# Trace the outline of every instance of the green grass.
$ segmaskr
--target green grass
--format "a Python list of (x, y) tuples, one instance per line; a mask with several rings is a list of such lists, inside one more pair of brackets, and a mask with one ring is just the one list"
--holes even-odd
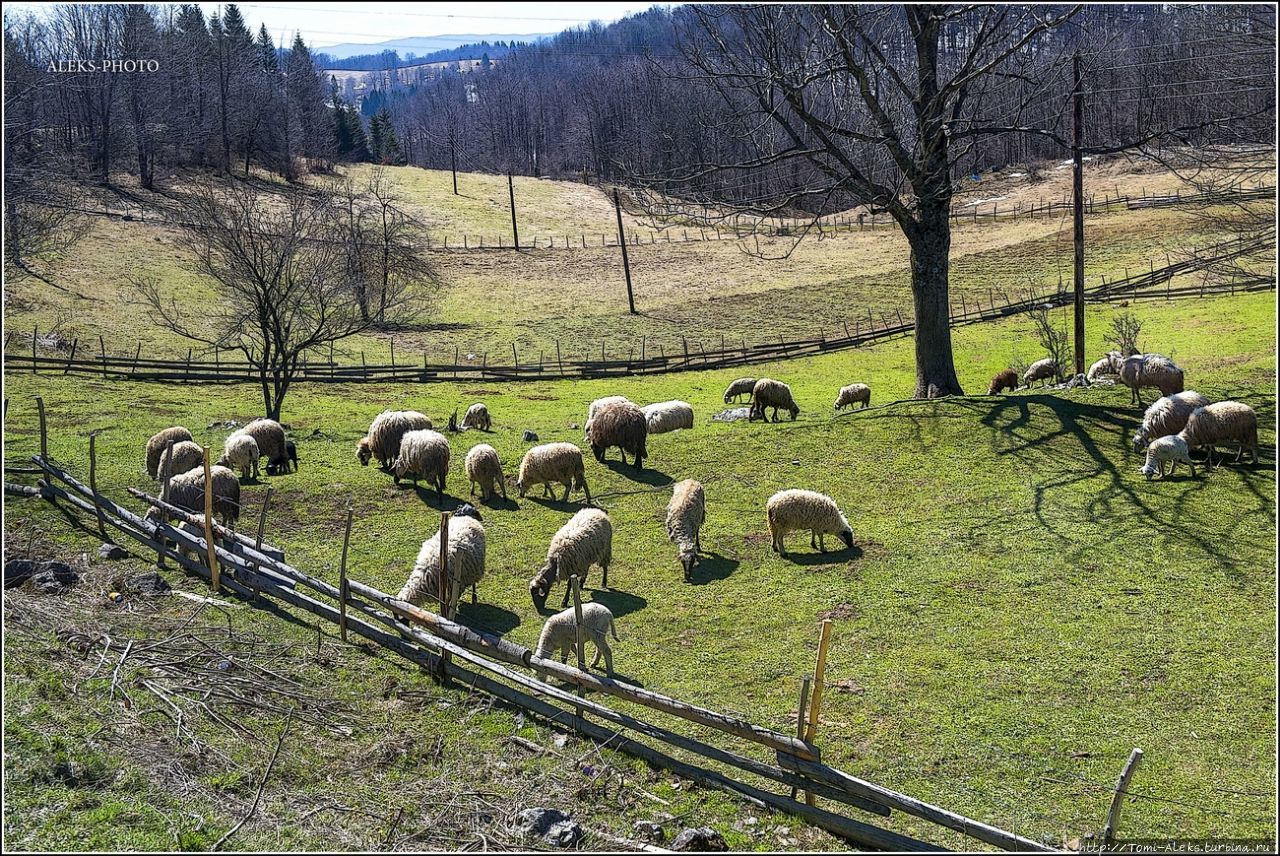
[[(826, 759), (843, 769), (977, 818), (1058, 842), (1100, 829), (1115, 776), (1132, 746), (1147, 751), (1121, 825), (1125, 837), (1274, 836), (1274, 757), (1275, 297), (1265, 295), (1131, 306), (1145, 323), (1143, 346), (1172, 354), (1187, 371), (1188, 385), (1216, 399), (1235, 397), (1257, 408), (1262, 422), (1263, 464), (1223, 467), (1204, 478), (1145, 482), (1128, 441), (1141, 415), (1121, 388), (896, 403), (831, 418), (835, 389), (854, 380), (870, 383), (876, 405), (908, 397), (913, 384), (911, 340), (753, 369), (789, 381), (803, 410), (797, 422), (774, 425), (710, 422), (732, 371), (606, 381), (496, 385), (300, 387), (289, 394), (284, 414), (299, 445), (301, 472), (269, 480), (277, 492), (267, 533), (295, 565), (335, 582), (344, 509), (354, 508), (351, 576), (390, 591), (398, 588), (438, 518), (435, 497), (356, 464), (353, 445), (384, 407), (413, 407), (440, 420), (482, 399), (495, 417), (494, 433), (452, 436), (455, 463), (444, 508), (466, 496), (460, 461), (471, 443), (491, 442), (511, 475), (522, 453), (521, 430), (536, 430), (542, 441), (577, 440), (589, 400), (620, 392), (641, 403), (682, 397), (699, 414), (695, 430), (652, 438), (645, 473), (588, 460), (587, 479), (616, 527), (611, 590), (587, 589), (618, 616), (617, 668), (646, 686), (788, 731), (800, 676), (811, 669), (819, 620), (835, 617), (820, 742)], [(257, 415), (261, 405), (251, 387), (172, 387), (8, 373), (7, 461), (18, 462), (37, 448), (31, 396), (42, 394), (49, 409), (51, 454), (84, 475), (88, 432), (98, 428), (99, 484), (114, 497), (143, 484), (141, 445), (160, 426), (185, 423), (202, 443), (219, 446), (227, 431), (205, 425)], [(578, 506), (529, 498), (484, 510), (490, 548), (478, 606), (462, 603), (461, 620), (531, 645), (541, 626), (525, 588), (555, 531)], [(835, 497), (854, 527), (857, 551), (818, 556), (797, 536), (785, 561), (770, 551), (762, 506), (772, 492), (795, 485), (821, 490)], [(975, 394), (1000, 367), (1038, 357), (1026, 318), (954, 331), (961, 381)], [(660, 522), (672, 479), (698, 477), (708, 488), (707, 559), (687, 585)], [(92, 822), (90, 810), (67, 806), (56, 818), (22, 811), (48, 801), (60, 786), (30, 779), (10, 794), (10, 825), (29, 846), (54, 846)], [(7, 545), (37, 544), (64, 553), (94, 550), (94, 542), (45, 505), (28, 501), (8, 505)], [(27, 701), (6, 702), (6, 729), (32, 728), (39, 675), (59, 673), (41, 644), (6, 645), (6, 675)], [(343, 648), (340, 693), (369, 698), (386, 676), (405, 673), (392, 659)], [(727, 830), (734, 846), (768, 848), (778, 841), (733, 830), (742, 806), (698, 791), (689, 819)], [(360, 776), (339, 770), (342, 740), (321, 734), (312, 748), (329, 792), (363, 791)], [(510, 713), (494, 709), (473, 728), (448, 732), (457, 745), (492, 749), (496, 735), (513, 731)], [(371, 732), (443, 728), (451, 715), (424, 708), (395, 724), (374, 699)], [(246, 609), (234, 619), (261, 636), (305, 644), (306, 632)], [(624, 834), (639, 814), (602, 801), (591, 821)], [(962, 839), (895, 813), (890, 826), (955, 847)], [(1089, 309), (1089, 354), (1099, 353), (1112, 306)], [(85, 733), (74, 701), (59, 696), (50, 705), (71, 735)], [(101, 833), (122, 845), (155, 823), (139, 815)], [(202, 810), (221, 832), (237, 818), (207, 795)], [(246, 517), (254, 516), (266, 485), (245, 486)], [(461, 771), (502, 790), (504, 772)], [(5, 764), (34, 765), (30, 743)]]

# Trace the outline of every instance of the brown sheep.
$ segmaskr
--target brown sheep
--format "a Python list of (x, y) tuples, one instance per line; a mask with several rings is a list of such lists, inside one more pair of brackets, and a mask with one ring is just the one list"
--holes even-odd
[(646, 444), (648, 425), (644, 412), (636, 405), (630, 402), (616, 402), (603, 407), (592, 419), (588, 429), (588, 441), (597, 460), (603, 464), (607, 448), (615, 446), (619, 447), (622, 463), (626, 463), (626, 452), (633, 453), (633, 464), (637, 470), (642, 469), (644, 459), (647, 455)]
[(1018, 373), (1012, 369), (1005, 369), (994, 376), (991, 380), (987, 394), (990, 395), (996, 395), (1007, 389), (1011, 391), (1016, 390), (1019, 384), (1019, 380)]

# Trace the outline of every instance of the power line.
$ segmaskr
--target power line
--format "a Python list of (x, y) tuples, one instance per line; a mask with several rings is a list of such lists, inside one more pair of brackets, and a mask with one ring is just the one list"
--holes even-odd
[(1222, 54), (1194, 55), (1176, 57), (1093, 69), (1091, 73), (1101, 73), (1131, 68), (1143, 68), (1177, 62), (1192, 62), (1232, 58), (1255, 54), (1268, 54), (1274, 56), (1276, 52), (1274, 48), (1263, 48)]
[(1152, 90), (1177, 86), (1185, 86), (1207, 84), (1216, 84), (1266, 78), (1273, 79), (1275, 75), (1271, 73), (1258, 73), (1231, 77), (1211, 78), (1195, 80), (1175, 80), (1096, 89), (1086, 88), (1086, 95), (1090, 95), (1137, 90)]

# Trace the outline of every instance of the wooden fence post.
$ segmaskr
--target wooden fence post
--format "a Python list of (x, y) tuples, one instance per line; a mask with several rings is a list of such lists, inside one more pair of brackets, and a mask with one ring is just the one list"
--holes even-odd
[(41, 396), (36, 396), (36, 401), (39, 421), (40, 439), (40, 453), (42, 461), (48, 461), (47, 438), (47, 430), (45, 410), (43, 400)]
[[(798, 739), (804, 740), (806, 728), (806, 715), (811, 683), (811, 677), (806, 675), (802, 679), (799, 703), (797, 710), (797, 724), (796, 735)], [(797, 787), (793, 786), (791, 790), (790, 798), (794, 800), (797, 795)]]
[(105, 379), (107, 375), (107, 368), (105, 348), (105, 342), (103, 336), (99, 335), (102, 364), (102, 375)]
[(73, 340), (73, 344), (70, 355), (67, 361), (66, 367), (64, 370), (64, 375), (68, 374), (73, 364), (78, 344), (78, 337)]
[(1143, 749), (1135, 747), (1131, 752), (1123, 769), (1117, 781), (1103, 832), (1104, 846), (1113, 843), (1122, 805), (1134, 772), (1142, 760), (1143, 756)]
[[(569, 582), (573, 598), (575, 617), (575, 646), (577, 662), (577, 666), (580, 671), (585, 671), (585, 659), (583, 629), (583, 620), (580, 587), (580, 581), (576, 574), (570, 576)], [(578, 696), (584, 696), (586, 689), (579, 684), (578, 689)], [(579, 708), (579, 715), (581, 715), (581, 708)]]
[(90, 469), (89, 475), (90, 489), (93, 500), (93, 505), (100, 535), (103, 541), (109, 540), (105, 528), (105, 522), (99, 499), (99, 495), (96, 484), (96, 438), (97, 430), (89, 432), (89, 447)]
[[(809, 708), (808, 725), (805, 732), (805, 741), (812, 743), (815, 739), (818, 724), (824, 687), (824, 674), (832, 624), (831, 619), (824, 619), (821, 626), (818, 652), (815, 668), (811, 703)], [(812, 793), (806, 793), (806, 804), (814, 806), (814, 798)]]
[(212, 517), (213, 497), (213, 488), (210, 471), (210, 449), (206, 446), (203, 451), (204, 487), (204, 532), (206, 544), (206, 551), (210, 574), (211, 588), (216, 594), (220, 589), (220, 572), (213, 539)]
[(37, 373), (37, 362), (36, 364), (37, 353), (38, 325), (33, 324), (32, 343), (32, 373)]
[(347, 574), (347, 562), (349, 542), (353, 516), (352, 509), (349, 505), (347, 513), (340, 565), (340, 616), (339, 625), (341, 638), (344, 644), (347, 640), (347, 602), (349, 598), (349, 592)]
[[(441, 615), (447, 619), (451, 617), (447, 613), (450, 600), (449, 587), (449, 528), (450, 512), (441, 512), (439, 535), (439, 555), (437, 597), (440, 603)], [(447, 673), (445, 665), (451, 659), (449, 652), (441, 650), (439, 656), (439, 675), (442, 680), (447, 680)]]

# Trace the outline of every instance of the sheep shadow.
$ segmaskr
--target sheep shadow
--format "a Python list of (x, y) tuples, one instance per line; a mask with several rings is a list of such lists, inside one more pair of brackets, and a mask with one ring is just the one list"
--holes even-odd
[(479, 503), (482, 507), (495, 510), (511, 511), (515, 511), (519, 510), (519, 505), (515, 500), (508, 498), (503, 498), (500, 494), (496, 494), (487, 501), (480, 500), (477, 498), (471, 498), (473, 504)]
[(422, 484), (403, 483), (397, 487), (403, 490), (411, 488), (419, 500), (428, 507), (441, 512), (453, 512), (466, 503), (465, 500), (457, 498), (446, 493), (442, 497), (438, 497), (435, 489)]
[(613, 472), (630, 480), (655, 487), (666, 486), (673, 483), (674, 479), (666, 473), (651, 467), (638, 470), (630, 464), (623, 465), (620, 461), (606, 460), (602, 464)]
[(647, 606), (647, 599), (615, 589), (591, 588), (592, 601), (600, 603), (607, 607), (616, 619), (640, 610)]
[(567, 513), (574, 513), (585, 508), (598, 507), (592, 503), (588, 503), (585, 499), (576, 501), (571, 498), (568, 502), (556, 497), (552, 498), (528, 495), (524, 498), (529, 501), (543, 506), (547, 509)]
[(502, 636), (519, 626), (521, 622), (519, 616), (513, 611), (482, 602), (475, 604), (470, 603), (470, 598), (466, 597), (459, 600), (458, 609), (462, 623), (475, 629)]
[(824, 553), (815, 549), (811, 552), (797, 552), (793, 550), (789, 550), (783, 560), (799, 566), (811, 566), (833, 564), (860, 559), (864, 554), (863, 549), (855, 544), (852, 548), (844, 548), (836, 550), (830, 549)]
[(689, 582), (694, 585), (705, 585), (715, 581), (726, 579), (735, 571), (740, 564), (739, 560), (726, 557), (719, 553), (702, 553), (693, 569)]

